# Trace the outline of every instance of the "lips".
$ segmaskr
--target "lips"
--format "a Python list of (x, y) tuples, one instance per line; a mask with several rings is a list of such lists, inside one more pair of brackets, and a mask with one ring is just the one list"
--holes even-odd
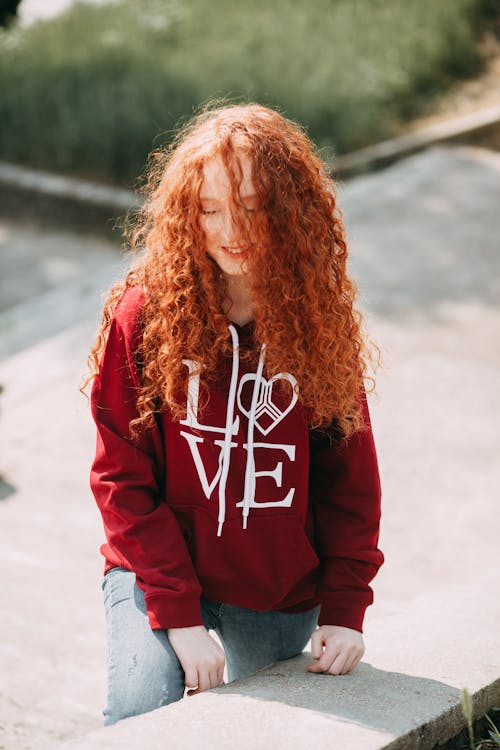
[(240, 248), (237, 247), (221, 246), (221, 249), (227, 254), (233, 257), (237, 257), (241, 256), (245, 254), (245, 251)]

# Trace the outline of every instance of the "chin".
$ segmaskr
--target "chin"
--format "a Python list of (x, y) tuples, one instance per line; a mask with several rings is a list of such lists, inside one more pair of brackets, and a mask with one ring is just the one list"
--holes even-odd
[(245, 260), (227, 260), (225, 259), (217, 264), (225, 275), (230, 276), (243, 276), (247, 275), (248, 271)]

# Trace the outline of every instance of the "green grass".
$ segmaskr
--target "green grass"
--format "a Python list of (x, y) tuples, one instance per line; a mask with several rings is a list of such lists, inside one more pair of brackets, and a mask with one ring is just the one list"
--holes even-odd
[(235, 4), (227, 0), (117, 0), (106, 6), (77, 4), (63, 16), (22, 29), (14, 26), (0, 33), (0, 155), (2, 159), (128, 184), (142, 169), (149, 150), (167, 140), (177, 122), (212, 97), (230, 96), (234, 100), (254, 100), (269, 104), (305, 125), (328, 157), (360, 147), (391, 134), (394, 122), (413, 116), (431, 96), (454, 79), (475, 72), (480, 64), (475, 42), (488, 13), (494, 13), (492, 0), (307, 0), (249, 0)]
[(461, 692), (461, 697), (462, 711), (467, 722), (467, 727), (469, 739), (469, 750), (495, 750), (500, 748), (500, 730), (487, 714), (484, 717), (482, 724), (486, 721), (488, 726), (488, 736), (476, 742), (474, 728), (474, 714), (472, 697), (465, 687)]

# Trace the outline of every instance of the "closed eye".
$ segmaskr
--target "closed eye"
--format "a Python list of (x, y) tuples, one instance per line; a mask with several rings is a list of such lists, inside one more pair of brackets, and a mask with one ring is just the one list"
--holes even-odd
[(214, 209), (209, 209), (211, 210), (206, 209), (202, 209), (201, 213), (204, 215), (212, 215), (216, 213), (218, 212)]
[(262, 209), (258, 204), (254, 203), (247, 203), (249, 204), (242, 203), (244, 204), (240, 204), (241, 208), (247, 212), (248, 213), (256, 213), (262, 210)]

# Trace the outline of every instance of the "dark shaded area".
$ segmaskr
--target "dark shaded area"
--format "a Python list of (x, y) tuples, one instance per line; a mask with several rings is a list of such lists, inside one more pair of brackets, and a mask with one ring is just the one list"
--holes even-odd
[[(473, 726), (474, 743), (479, 746), (480, 750), (488, 750), (500, 747), (500, 734), (496, 743), (492, 740), (489, 733), (493, 731), (485, 716), (475, 722)], [(470, 743), (468, 729), (466, 728), (457, 735), (444, 744), (436, 744), (432, 750), (470, 750)], [(493, 707), (487, 714), (500, 731), (500, 706), (498, 707)]]
[(0, 183), (0, 191), (2, 198), (2, 202), (0, 206), (0, 217), (8, 219), (17, 218), (22, 219), (23, 223), (34, 222), (42, 229), (54, 228), (91, 235), (98, 233), (102, 236), (120, 243), (121, 228), (126, 208), (120, 209), (110, 203), (85, 200), (69, 194), (54, 195), (47, 191), (29, 189), (22, 185), (9, 185)]
[(349, 680), (345, 680), (345, 687), (334, 687), (326, 675), (315, 682), (315, 690), (302, 690), (304, 669), (310, 662), (310, 654), (306, 652), (296, 657), (272, 665), (246, 678), (244, 682), (228, 683), (215, 690), (225, 695), (234, 694), (264, 701), (275, 701), (301, 708), (321, 712), (321, 714), (350, 722), (354, 721), (367, 727), (396, 735), (400, 738), (390, 745), (391, 750), (414, 747), (418, 746), (429, 747), (435, 738), (443, 735), (443, 726), (461, 726), (464, 721), (459, 707), (455, 705), (436, 719), (431, 719), (416, 729), (408, 730), (408, 718), (401, 709), (401, 696), (410, 701), (415, 715), (424, 716), (429, 712), (429, 694), (437, 705), (455, 704), (461, 693), (457, 688), (437, 680), (378, 669), (365, 662), (359, 664), (356, 671), (363, 676), (357, 687), (358, 702), (366, 700), (372, 708), (362, 717), (353, 713), (353, 700)]
[(5, 500), (12, 495), (15, 494), (16, 490), (15, 486), (13, 485), (1, 476), (0, 477), (0, 501)]
[(20, 3), (20, 0), (0, 0), (0, 26), (7, 26), (15, 17), (17, 13), (17, 9)]

